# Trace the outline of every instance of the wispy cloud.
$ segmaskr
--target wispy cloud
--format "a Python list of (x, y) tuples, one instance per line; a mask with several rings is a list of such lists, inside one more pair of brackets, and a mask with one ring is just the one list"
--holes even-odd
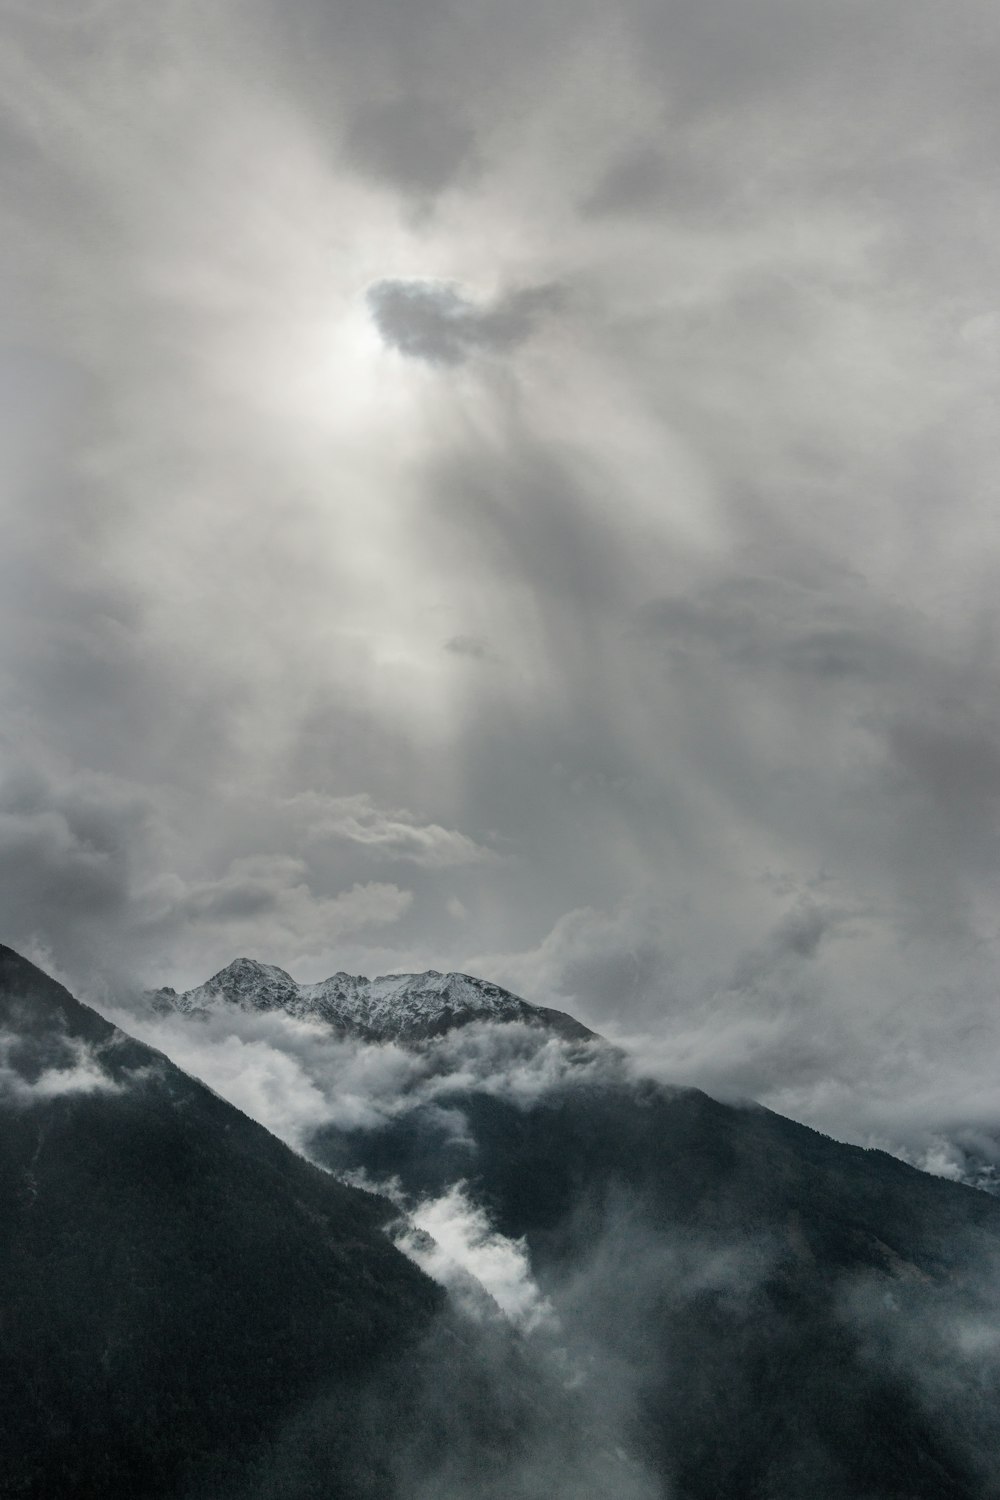
[(25, 1105), (72, 1094), (119, 1093), (122, 1085), (107, 1072), (98, 1053), (80, 1038), (67, 1037), (58, 1040), (59, 1059), (37, 1069), (26, 1070), (18, 1064), (18, 1052), (23, 1050), (23, 1040), (15, 1034), (0, 1035), (0, 1097), (4, 1102)]
[(443, 869), (457, 866), (495, 861), (498, 857), (495, 852), (458, 831), (433, 822), (423, 822), (405, 810), (380, 808), (367, 793), (338, 797), (313, 792), (300, 794), (288, 802), (292, 815), (301, 821), (307, 841), (314, 842), (325, 839), (342, 840), (358, 845), (389, 860), (409, 861), (429, 869)]

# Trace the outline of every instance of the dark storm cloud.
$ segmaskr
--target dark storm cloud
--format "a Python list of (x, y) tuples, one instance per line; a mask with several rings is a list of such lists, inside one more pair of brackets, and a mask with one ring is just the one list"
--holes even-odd
[(12, 771), (0, 784), (0, 888), (9, 920), (31, 923), (50, 905), (64, 912), (70, 922), (96, 921), (120, 911), (128, 900), (130, 854), (151, 814), (147, 800), (135, 791), (122, 790), (109, 778), (93, 775), (58, 788), (32, 767)]
[(534, 287), (505, 293), (480, 306), (462, 296), (453, 286), (419, 281), (386, 281), (375, 283), (366, 294), (374, 322), (386, 344), (408, 356), (434, 364), (458, 365), (478, 351), (500, 353), (514, 348), (529, 338), (538, 319), (560, 305), (561, 291), (553, 286)]

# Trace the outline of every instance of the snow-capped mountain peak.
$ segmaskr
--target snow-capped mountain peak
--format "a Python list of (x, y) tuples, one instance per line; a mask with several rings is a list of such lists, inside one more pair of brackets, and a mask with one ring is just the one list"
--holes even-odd
[(515, 1022), (543, 1027), (571, 1040), (592, 1040), (595, 1034), (565, 1013), (533, 1005), (493, 983), (461, 973), (424, 972), (387, 975), (372, 978), (339, 972), (318, 983), (300, 985), (281, 968), (244, 957), (236, 960), (200, 986), (181, 994), (165, 988), (153, 996), (157, 1009), (200, 1015), (228, 1004), (250, 1011), (284, 1011), (294, 1016), (322, 1020), (342, 1034), (356, 1035), (368, 1040), (414, 1042), (438, 1035), (474, 1021)]
[(168, 990), (158, 991), (156, 999), (167, 1001), (167, 1007), (188, 1013), (201, 1011), (216, 1003), (227, 1002), (248, 1010), (269, 1010), (289, 1007), (297, 999), (299, 987), (289, 974), (277, 967), (244, 957), (235, 960), (200, 986), (181, 994)]

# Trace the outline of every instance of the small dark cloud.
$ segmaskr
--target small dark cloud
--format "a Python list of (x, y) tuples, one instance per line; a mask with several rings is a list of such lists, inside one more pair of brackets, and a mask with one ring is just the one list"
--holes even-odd
[(650, 147), (643, 147), (618, 156), (603, 173), (594, 189), (584, 200), (581, 206), (584, 213), (595, 217), (640, 211), (662, 198), (667, 184), (667, 173), (662, 152)]
[(773, 928), (763, 943), (743, 955), (736, 964), (730, 986), (737, 991), (750, 990), (764, 980), (773, 980), (778, 970), (796, 962), (816, 960), (823, 943), (843, 926), (845, 914), (805, 899), (784, 915)]
[(458, 634), (446, 641), (444, 647), (447, 652), (457, 655), (479, 660), (493, 660), (493, 653), (486, 639), (480, 636), (468, 634)]
[(912, 721), (895, 723), (888, 732), (888, 745), (895, 764), (908, 776), (928, 789), (935, 800), (952, 807), (981, 808), (1000, 799), (1000, 735), (992, 726), (979, 726), (960, 723), (932, 724)]
[(412, 97), (390, 102), (366, 105), (357, 112), (349, 130), (346, 143), (349, 157), (360, 170), (405, 192), (429, 195), (438, 193), (469, 169), (475, 159), (475, 136), (462, 119), (435, 100)]
[(775, 937), (779, 950), (805, 958), (811, 958), (816, 955), (821, 939), (829, 930), (833, 921), (831, 913), (815, 906), (805, 906), (790, 913), (776, 928)]
[(368, 289), (367, 300), (374, 321), (385, 344), (407, 356), (437, 365), (459, 365), (478, 352), (501, 353), (517, 347), (531, 335), (539, 318), (559, 305), (562, 295), (558, 287), (550, 284), (508, 292), (480, 305), (462, 296), (452, 284), (431, 281), (387, 279), (376, 283)]
[(661, 143), (639, 145), (615, 157), (601, 174), (592, 190), (581, 200), (580, 209), (584, 217), (594, 218), (639, 215), (662, 210), (692, 213), (722, 202), (722, 191), (714, 164), (686, 160), (680, 153), (666, 151)]
[(193, 893), (187, 905), (187, 913), (192, 920), (208, 921), (219, 920), (243, 920), (273, 913), (278, 905), (280, 890), (261, 881), (248, 878)]

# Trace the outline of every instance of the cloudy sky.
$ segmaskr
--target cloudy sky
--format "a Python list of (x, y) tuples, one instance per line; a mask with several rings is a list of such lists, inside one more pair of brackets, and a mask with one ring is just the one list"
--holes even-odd
[(621, 0), (613, 7), (539, 0), (217, 0), (3, 0), (3, 545), (0, 554), (0, 881), (5, 939), (94, 995), (105, 984), (195, 983), (243, 952), (316, 980), (334, 970), (469, 969), (633, 1039), (664, 1076), (757, 1097), (842, 1135), (899, 1142), (914, 1119), (953, 1133), (997, 1126), (1000, 719), (998, 475), (1000, 24), (992, 0)]

